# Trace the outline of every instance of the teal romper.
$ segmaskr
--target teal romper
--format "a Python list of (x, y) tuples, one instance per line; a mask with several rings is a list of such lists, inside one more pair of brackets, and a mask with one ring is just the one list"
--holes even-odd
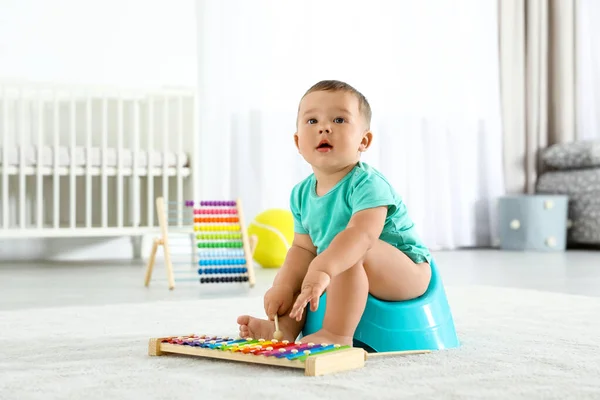
[(316, 192), (316, 177), (312, 174), (294, 186), (290, 198), (290, 205), (294, 220), (294, 232), (301, 234), (308, 234), (317, 250), (317, 255), (324, 251), (338, 233), (345, 229), (353, 214), (362, 210), (386, 205), (388, 211), (380, 239), (399, 249), (416, 263), (431, 262), (431, 254), (418, 236), (413, 222), (407, 213), (407, 207), (391, 185), (381, 173), (364, 162), (360, 162), (327, 193), (319, 197)]

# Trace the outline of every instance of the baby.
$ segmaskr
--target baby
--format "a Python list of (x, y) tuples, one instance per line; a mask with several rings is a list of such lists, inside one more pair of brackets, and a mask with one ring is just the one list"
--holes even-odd
[(294, 135), (295, 144), (303, 158), (312, 166), (313, 173), (295, 186), (291, 194), (291, 209), (294, 219), (294, 238), (283, 265), (278, 272), (271, 287), (264, 296), (264, 308), (268, 319), (260, 319), (245, 315), (238, 317), (240, 336), (269, 339), (273, 338), (275, 313), (279, 318), (279, 327), (285, 340), (295, 341), (302, 330), (308, 305), (315, 312), (321, 295), (327, 290), (327, 300), (322, 329), (301, 339), (305, 342), (353, 345), (353, 335), (365, 308), (368, 294), (380, 299), (390, 301), (408, 300), (422, 295), (428, 287), (431, 275), (429, 251), (421, 242), (408, 215), (406, 205), (381, 173), (360, 160), (361, 153), (366, 151), (372, 143), (373, 135), (370, 129), (371, 109), (365, 97), (350, 85), (339, 81), (321, 81), (310, 88), (301, 99), (297, 119), (297, 131)]

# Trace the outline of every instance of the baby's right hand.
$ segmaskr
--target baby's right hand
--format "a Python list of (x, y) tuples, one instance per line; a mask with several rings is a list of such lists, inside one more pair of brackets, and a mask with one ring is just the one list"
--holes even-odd
[(294, 290), (290, 286), (282, 285), (277, 285), (270, 288), (266, 293), (264, 297), (264, 308), (269, 320), (274, 320), (275, 314), (280, 315), (286, 314), (293, 304), (294, 296)]

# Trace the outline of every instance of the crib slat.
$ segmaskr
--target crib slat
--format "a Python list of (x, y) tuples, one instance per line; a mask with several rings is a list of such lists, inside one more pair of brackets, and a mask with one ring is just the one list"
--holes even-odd
[(139, 132), (140, 126), (139, 121), (140, 111), (139, 109), (140, 105), (137, 99), (132, 102), (133, 110), (133, 135), (132, 139), (133, 155), (133, 167), (132, 172), (133, 176), (132, 187), (133, 192), (130, 198), (134, 198), (130, 208), (132, 211), (132, 227), (138, 227), (140, 220), (140, 191), (139, 172), (138, 168), (139, 164)]
[(26, 191), (25, 170), (25, 151), (27, 144), (29, 138), (25, 135), (26, 131), (25, 108), (25, 101), (24, 90), (22, 87), (19, 93), (19, 119), (17, 135), (20, 139), (19, 154), (20, 158), (19, 163), (19, 202), (18, 206), (19, 222), (20, 229), (25, 229), (25, 221), (26, 200), (25, 195)]
[(154, 203), (154, 177), (153, 173), (154, 151), (153, 147), (154, 137), (154, 131), (155, 127), (154, 122), (154, 99), (152, 95), (149, 95), (148, 100), (148, 121), (147, 164), (147, 225), (150, 227), (154, 226), (154, 214), (155, 210)]
[(3, 229), (7, 229), (9, 221), (8, 206), (9, 199), (8, 194), (8, 154), (9, 120), (8, 116), (9, 109), (8, 104), (9, 98), (6, 87), (2, 87), (2, 97), (1, 95), (3, 109), (2, 116), (3, 125), (2, 134), (2, 211), (2, 219)]
[(123, 188), (123, 126), (124, 122), (123, 115), (123, 98), (120, 94), (118, 100), (117, 119), (118, 126), (117, 129), (117, 155), (118, 159), (117, 162), (118, 166), (117, 171), (117, 194), (116, 198), (117, 210), (117, 227), (123, 227), (123, 209), (124, 205)]
[(91, 153), (92, 143), (92, 101), (91, 97), (88, 93), (86, 96), (86, 143), (85, 157), (86, 161), (86, 192), (85, 196), (86, 200), (86, 220), (85, 224), (87, 228), (91, 228), (92, 216), (92, 200), (91, 171), (92, 165), (91, 161), (92, 157)]
[(75, 167), (76, 145), (76, 108), (74, 95), (72, 92), (70, 102), (70, 160), (69, 183), (69, 190), (70, 194), (69, 209), (70, 213), (69, 217), (70, 227), (75, 229), (76, 221), (76, 182)]
[(43, 149), (44, 145), (43, 141), (44, 123), (45, 120), (44, 115), (45, 104), (43, 98), (43, 93), (38, 92), (37, 105), (38, 116), (37, 121), (37, 147), (36, 180), (36, 224), (38, 229), (42, 229), (43, 225), (43, 165)]
[(101, 132), (102, 140), (102, 152), (101, 175), (101, 209), (102, 227), (107, 227), (107, 189), (107, 154), (108, 120), (108, 101), (106, 95), (102, 98), (102, 134)]
[(53, 225), (55, 229), (59, 229), (60, 215), (60, 195), (59, 188), (60, 190), (59, 161), (59, 144), (60, 146), (59, 137), (59, 95), (57, 90), (54, 91), (53, 114), (53, 120), (54, 124), (53, 135), (53, 204)]
[(168, 165), (167, 158), (169, 150), (169, 125), (168, 127), (169, 119), (169, 99), (167, 95), (164, 96), (163, 121), (163, 136), (162, 169), (162, 195), (166, 204), (170, 203), (169, 202), (169, 186)]
[[(177, 129), (177, 151), (175, 159), (176, 163), (177, 179), (177, 200), (178, 204), (182, 204), (183, 202), (182, 168), (180, 166), (180, 158), (182, 157), (183, 147), (182, 141), (183, 139), (183, 95), (178, 96), (178, 116), (177, 120), (178, 124)], [(177, 207), (178, 212), (177, 219), (179, 228), (183, 225), (182, 207)]]

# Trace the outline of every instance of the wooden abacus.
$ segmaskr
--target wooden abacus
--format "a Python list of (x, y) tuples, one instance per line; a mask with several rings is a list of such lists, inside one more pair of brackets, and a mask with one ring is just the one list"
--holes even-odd
[(256, 244), (256, 238), (247, 236), (241, 199), (233, 201), (202, 201), (196, 202), (189, 200), (182, 205), (175, 202), (165, 204), (164, 199), (160, 197), (155, 200), (160, 230), (160, 236), (154, 240), (145, 275), (145, 286), (149, 286), (152, 275), (156, 254), (160, 245), (163, 249), (169, 289), (173, 289), (175, 285), (175, 279), (169, 236), (171, 228), (192, 236), (192, 241), (190, 245), (192, 258), (186, 262), (188, 271), (201, 277), (192, 278), (200, 283), (225, 283), (248, 282), (251, 288), (255, 283), (255, 278), (252, 257)]
[(191, 334), (186, 336), (176, 336), (150, 339), (148, 352), (150, 356), (159, 356), (171, 354), (177, 354), (283, 367), (299, 369), (303, 369), (306, 376), (316, 376), (362, 368), (368, 358), (379, 356), (406, 355), (429, 353), (429, 350), (402, 351), (377, 353), (369, 353), (361, 348), (331, 344), (319, 344), (295, 342), (246, 338), (246, 339)]

